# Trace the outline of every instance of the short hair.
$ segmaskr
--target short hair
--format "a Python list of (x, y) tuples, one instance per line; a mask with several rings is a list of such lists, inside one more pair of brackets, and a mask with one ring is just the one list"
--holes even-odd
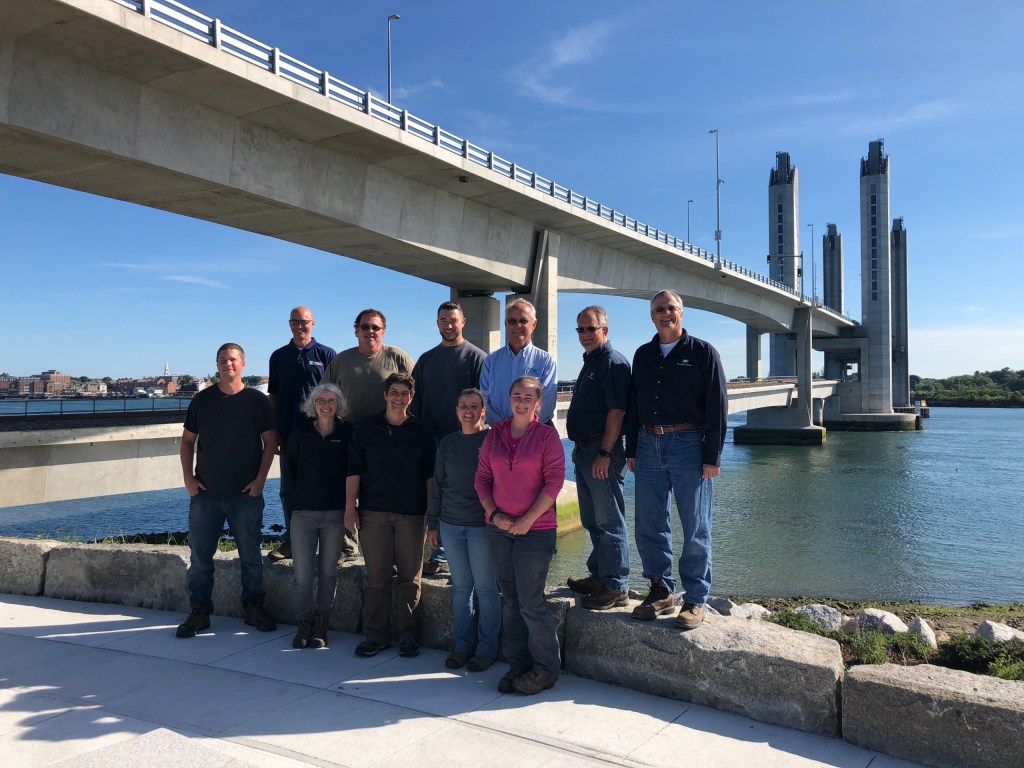
[(215, 359), (219, 359), (221, 352), (230, 349), (236, 349), (244, 362), (245, 357), (245, 353), (243, 348), (239, 344), (231, 342), (223, 344), (218, 348)]
[(322, 383), (314, 388), (313, 388), (302, 404), (302, 411), (309, 417), (316, 418), (317, 414), (315, 406), (316, 399), (326, 392), (335, 396), (338, 403), (336, 418), (342, 420), (347, 411), (347, 402), (345, 397), (339, 387), (331, 383)]
[(507, 303), (505, 309), (506, 317), (508, 312), (508, 311), (517, 305), (521, 305), (527, 308), (533, 319), (536, 320), (537, 318), (536, 308), (531, 302), (524, 298), (520, 297), (516, 297)]
[(467, 396), (474, 396), (480, 399), (482, 407), (486, 408), (486, 402), (483, 394), (481, 390), (474, 387), (462, 389), (458, 397), (457, 401)]
[(397, 384), (405, 386), (409, 388), (411, 394), (415, 394), (415, 381), (409, 372), (396, 372), (391, 374), (385, 379), (383, 389), (385, 395), (389, 391), (392, 385)]
[(664, 296), (672, 297), (678, 303), (680, 311), (684, 310), (684, 304), (679, 294), (669, 289), (664, 289), (655, 294), (650, 301), (650, 311), (653, 313), (655, 309), (655, 304), (658, 298)]
[(599, 326), (603, 328), (608, 326), (608, 320), (607, 311), (602, 306), (596, 305), (591, 305), (584, 308), (578, 313), (576, 318), (578, 323), (583, 315), (591, 311), (596, 316)]
[(354, 325), (357, 330), (363, 317), (368, 314), (375, 315), (380, 317), (382, 326), (386, 329), (386, 318), (382, 312), (373, 308), (368, 308), (360, 311), (355, 320)]
[(543, 398), (543, 386), (539, 379), (532, 376), (524, 375), (514, 380), (510, 386), (509, 395), (516, 386), (522, 384), (535, 389), (539, 400)]
[(464, 314), (461, 306), (458, 302), (452, 301), (445, 301), (438, 307), (437, 311), (438, 317), (442, 311), (452, 311), (456, 310), (463, 314)]

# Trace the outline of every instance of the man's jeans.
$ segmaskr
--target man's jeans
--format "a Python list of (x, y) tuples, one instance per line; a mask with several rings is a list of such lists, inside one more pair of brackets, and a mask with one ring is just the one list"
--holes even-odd
[(596, 442), (577, 446), (574, 465), (581, 521), (591, 538), (592, 551), (587, 561), (588, 571), (612, 591), (621, 592), (628, 589), (629, 557), (623, 488), (625, 472), (625, 456), (620, 446), (611, 453), (608, 477), (604, 479), (593, 478), (592, 466), (601, 444)]
[(678, 565), (680, 587), (685, 591), (685, 601), (701, 605), (707, 601), (712, 581), (712, 518), (713, 480), (703, 478), (703, 432), (698, 429), (675, 432), (663, 435), (652, 435), (641, 429), (638, 441), (635, 472), (636, 496), (635, 535), (645, 577), (659, 577), (673, 592), (677, 587), (672, 575), (672, 538), (669, 513), (669, 492), (673, 492), (683, 531), (683, 538)]
[(214, 608), (212, 598), (214, 582), (214, 555), (226, 521), (237, 546), (239, 556), (243, 606), (264, 599), (262, 547), (263, 496), (253, 497), (245, 493), (229, 494), (217, 494), (206, 491), (201, 491), (190, 500), (189, 523), (190, 565), (188, 571), (187, 582), (190, 602), (200, 604), (212, 612)]
[(488, 525), (492, 556), (502, 598), (502, 614), (506, 643), (506, 654), (512, 669), (522, 672), (533, 670), (538, 674), (550, 677), (558, 677), (560, 669), (559, 645), (556, 633), (556, 622), (547, 605), (545, 589), (549, 565), (555, 551), (556, 529), (532, 530), (521, 536), (514, 536)]
[(344, 529), (343, 520), (343, 510), (305, 510), (297, 509), (292, 512), (292, 554), (293, 564), (292, 595), (298, 620), (311, 620), (314, 616), (312, 590), (314, 569), (317, 575), (317, 588), (314, 612), (330, 616), (334, 605)]
[[(449, 524), (442, 520), (439, 525), (446, 544), (452, 587), (454, 651), (493, 658), (497, 658), (499, 633), (501, 626), (501, 602), (486, 526), (465, 526)], [(474, 606), (474, 592), (480, 608)]]

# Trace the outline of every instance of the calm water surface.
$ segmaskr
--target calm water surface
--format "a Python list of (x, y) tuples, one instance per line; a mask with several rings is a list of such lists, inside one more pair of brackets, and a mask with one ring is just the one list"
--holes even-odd
[[(715, 486), (713, 594), (783, 596), (825, 596), (849, 599), (892, 599), (952, 603), (1024, 601), (1024, 482), (1020, 481), (1024, 445), (1024, 409), (934, 409), (924, 432), (876, 434), (830, 432), (825, 447), (809, 448), (726, 445), (722, 473)], [(130, 533), (186, 529), (187, 501), (184, 489), (0, 509), (0, 535), (88, 539)], [(562, 583), (567, 575), (584, 575), (590, 540), (583, 531), (562, 536), (549, 581)], [(275, 480), (267, 484), (265, 525), (283, 522)], [(632, 585), (641, 589), (646, 584), (634, 549)], [(628, 476), (626, 494), (632, 520), (632, 477)]]

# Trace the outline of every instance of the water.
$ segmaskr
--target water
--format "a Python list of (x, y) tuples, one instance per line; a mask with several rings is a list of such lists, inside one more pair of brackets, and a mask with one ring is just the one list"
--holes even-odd
[[(898, 600), (956, 604), (1024, 601), (1024, 486), (1019, 479), (1024, 448), (1024, 409), (934, 409), (923, 433), (829, 433), (826, 447), (812, 448), (725, 445), (722, 476), (716, 481), (714, 528), (714, 594), (831, 597), (855, 600)], [(187, 528), (187, 500), (183, 489), (0, 509), (0, 535), (84, 539)], [(583, 575), (590, 544), (586, 532), (581, 531), (559, 537), (559, 553), (552, 565), (550, 583), (563, 583), (567, 575)], [(276, 481), (269, 481), (265, 525), (283, 522)], [(632, 585), (643, 590), (640, 562), (634, 549)], [(632, 519), (633, 478), (628, 475), (626, 493)]]

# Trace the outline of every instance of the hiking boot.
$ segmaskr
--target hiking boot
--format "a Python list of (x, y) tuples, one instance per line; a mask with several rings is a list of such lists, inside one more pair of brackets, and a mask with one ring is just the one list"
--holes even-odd
[(309, 646), (313, 630), (313, 623), (309, 620), (301, 620), (298, 625), (297, 631), (292, 641), (292, 647), (299, 649), (305, 648)]
[(483, 672), (490, 668), (495, 662), (495, 658), (483, 656), (475, 655), (466, 663), (466, 669), (472, 672)]
[(267, 615), (264, 610), (262, 601), (253, 601), (244, 606), (245, 616), (245, 624), (253, 627), (262, 632), (273, 631), (277, 628), (276, 622)]
[(312, 633), (309, 644), (310, 647), (316, 649), (324, 648), (328, 646), (328, 618), (325, 614), (319, 613), (315, 613), (312, 626)]
[(411, 634), (406, 634), (401, 639), (399, 645), (399, 655), (403, 657), (414, 657), (419, 655), (420, 649), (418, 644)]
[(601, 611), (610, 609), (614, 607), (622, 607), (628, 605), (629, 600), (627, 591), (618, 591), (610, 589), (602, 583), (600, 587), (583, 598), (582, 604), (585, 609)]
[(549, 676), (539, 674), (532, 670), (527, 672), (513, 681), (512, 686), (515, 691), (523, 695), (534, 695), (553, 687), (557, 681), (557, 676)]
[(423, 566), (422, 571), (422, 576), (438, 576), (450, 574), (449, 566), (447, 562), (437, 560), (432, 558), (427, 561)]
[(471, 657), (469, 653), (454, 651), (449, 654), (445, 661), (445, 667), (449, 669), (459, 669), (466, 665)]
[(375, 656), (380, 652), (392, 648), (391, 644), (378, 641), (368, 640), (359, 643), (355, 649), (355, 655), (362, 657), (371, 657)]
[(176, 634), (177, 638), (190, 638), (207, 629), (211, 626), (209, 609), (199, 603), (192, 603), (190, 613), (186, 620), (177, 627)]
[(676, 626), (684, 630), (689, 630), (694, 629), (701, 625), (705, 612), (705, 606), (688, 602), (684, 602), (675, 622)]
[(514, 682), (525, 673), (523, 671), (510, 668), (508, 672), (499, 680), (497, 688), (499, 692), (505, 694), (513, 692), (514, 688)]
[(281, 541), (276, 548), (268, 552), (267, 556), (270, 561), (279, 561), (292, 558), (292, 554), (290, 542), (286, 541)]
[(601, 588), (604, 584), (596, 577), (591, 575), (581, 579), (577, 579), (571, 577), (567, 579), (567, 585), (573, 591), (585, 595), (589, 595)]
[(648, 594), (640, 605), (636, 606), (631, 614), (634, 619), (647, 621), (655, 619), (659, 615), (669, 614), (675, 610), (675, 605), (670, 591), (663, 582), (653, 583)]

